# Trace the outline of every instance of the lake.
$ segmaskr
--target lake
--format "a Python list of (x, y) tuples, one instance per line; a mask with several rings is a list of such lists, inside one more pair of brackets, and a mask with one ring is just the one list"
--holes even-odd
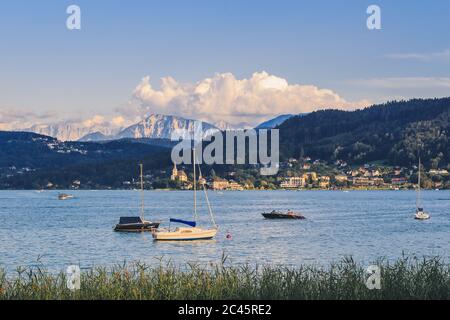
[[(70, 264), (77, 264), (84, 268), (95, 266), (109, 266), (126, 262), (139, 261), (158, 265), (161, 259), (178, 264), (220, 262), (224, 253), (231, 263), (269, 264), (274, 265), (327, 264), (351, 255), (359, 262), (369, 263), (380, 257), (395, 259), (402, 255), (431, 256), (439, 255), (448, 260), (450, 256), (450, 191), (423, 191), (424, 208), (433, 216), (429, 221), (417, 221), (413, 219), (415, 208), (415, 191), (274, 191), (208, 192), (220, 228), (217, 238), (211, 241), (189, 242), (154, 242), (150, 233), (128, 234), (112, 232), (113, 227), (118, 221), (120, 216), (139, 215), (139, 191), (70, 191), (76, 199), (65, 201), (57, 200), (58, 191), (0, 191), (0, 266), (11, 272), (18, 266), (32, 266), (41, 263), (49, 270), (62, 271)], [(170, 217), (192, 219), (193, 193), (189, 191), (145, 191), (146, 219), (167, 221)], [(308, 220), (265, 221), (260, 213), (273, 210), (293, 209), (305, 215)], [(206, 205), (199, 207), (200, 225), (208, 224), (209, 220)], [(226, 239), (227, 231), (231, 233), (232, 239)], [(199, 201), (203, 205), (201, 194)]]

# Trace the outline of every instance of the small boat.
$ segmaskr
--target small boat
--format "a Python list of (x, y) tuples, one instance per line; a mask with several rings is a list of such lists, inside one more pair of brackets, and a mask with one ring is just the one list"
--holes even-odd
[(419, 220), (426, 220), (430, 219), (430, 214), (424, 211), (424, 210), (421, 204), (421, 162), (419, 157), (418, 179), (418, 184), (416, 200), (416, 212), (414, 218), (414, 219)]
[(294, 211), (289, 211), (286, 213), (284, 213), (273, 210), (272, 212), (268, 213), (262, 213), (263, 217), (267, 219), (294, 219), (301, 220), (306, 219), (304, 216), (298, 213), (292, 212)]
[(417, 210), (414, 218), (417, 220), (426, 220), (430, 219), (430, 215), (421, 208), (417, 208)]
[(144, 198), (143, 175), (143, 166), (144, 165), (140, 164), (141, 191), (141, 212), (139, 217), (120, 217), (119, 223), (115, 226), (114, 231), (121, 232), (151, 232), (158, 228), (161, 222), (154, 222), (145, 220), (144, 215)]
[(119, 225), (118, 223), (115, 227), (113, 231), (122, 232), (150, 232), (159, 227), (160, 223), (158, 222), (153, 222), (144, 220), (140, 217), (120, 217)]
[(58, 195), (58, 200), (67, 200), (72, 199), (75, 197), (72, 195), (61, 193), (59, 194)]
[[(212, 209), (208, 197), (205, 184), (202, 184), (208, 209), (213, 227), (211, 228), (203, 228), (197, 226), (197, 200), (196, 191), (197, 193), (196, 184), (196, 169), (195, 148), (193, 148), (193, 178), (194, 200), (194, 221), (189, 221), (177, 219), (170, 219), (170, 223), (180, 223), (185, 225), (188, 227), (178, 227), (171, 232), (170, 225), (168, 230), (153, 230), (153, 237), (155, 241), (183, 241), (206, 240), (214, 239), (218, 231), (218, 227), (215, 221)], [(200, 179), (202, 175), (200, 166), (198, 166)]]

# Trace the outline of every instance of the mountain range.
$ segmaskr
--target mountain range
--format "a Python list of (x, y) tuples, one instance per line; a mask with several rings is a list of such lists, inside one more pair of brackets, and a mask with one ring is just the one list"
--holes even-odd
[[(194, 128), (194, 124), (196, 120), (188, 119), (182, 117), (176, 116), (156, 114), (152, 114), (141, 121), (135, 124), (125, 128), (116, 128), (105, 125), (99, 125), (87, 126), (81, 122), (61, 122), (47, 125), (45, 124), (37, 125), (21, 130), (25, 132), (30, 132), (42, 135), (53, 137), (61, 141), (73, 141), (90, 142), (116, 140), (127, 138), (136, 139), (146, 138), (155, 139), (170, 139), (173, 132), (178, 129), (183, 129), (192, 132)], [(236, 129), (240, 129), (240, 125), (235, 126), (224, 121), (220, 121), (213, 124), (202, 122), (203, 133), (207, 134), (214, 130), (221, 130), (223, 131)], [(263, 129), (273, 128), (294, 115), (282, 115), (263, 123), (257, 129)]]
[[(190, 132), (194, 129), (195, 120), (187, 119), (181, 117), (166, 115), (153, 114), (137, 123), (125, 128), (112, 128), (106, 125), (101, 125), (87, 126), (82, 123), (67, 123), (63, 122), (47, 125), (35, 125), (22, 131), (35, 133), (56, 138), (61, 141), (98, 141), (115, 140), (127, 138), (139, 139), (140, 138), (163, 139), (170, 139), (172, 133), (178, 129), (184, 129)], [(203, 131), (223, 129), (203, 121), (202, 126)], [(225, 122), (220, 124), (225, 126)]]

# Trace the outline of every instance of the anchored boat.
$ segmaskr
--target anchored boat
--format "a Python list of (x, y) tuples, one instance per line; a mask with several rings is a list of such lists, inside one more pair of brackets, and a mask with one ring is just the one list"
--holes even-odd
[[(188, 227), (178, 227), (172, 231), (169, 224), (169, 230), (153, 230), (153, 237), (155, 241), (183, 241), (204, 240), (208, 240), (214, 238), (218, 232), (218, 227), (215, 221), (214, 216), (208, 197), (205, 184), (202, 184), (208, 209), (213, 227), (211, 228), (204, 228), (197, 226), (197, 198), (196, 194), (197, 190), (196, 185), (196, 169), (195, 148), (193, 148), (193, 178), (194, 200), (194, 221), (189, 221), (178, 219), (170, 219), (170, 223), (181, 223)], [(200, 166), (198, 166), (200, 178), (200, 181), (202, 175)]]
[(426, 212), (424, 210), (421, 204), (421, 162), (419, 157), (418, 179), (418, 187), (416, 197), (416, 210), (415, 217), (413, 217), (417, 220), (426, 220), (430, 219), (430, 215)]
[(286, 213), (284, 213), (273, 210), (272, 212), (268, 213), (262, 213), (263, 217), (267, 219), (290, 219), (301, 220), (306, 219), (304, 216), (298, 213), (292, 212), (294, 211), (289, 211)]
[(72, 199), (75, 197), (72, 195), (61, 193), (59, 194), (58, 195), (58, 200), (67, 200)]
[(141, 192), (141, 211), (139, 217), (120, 217), (119, 223), (115, 226), (114, 231), (121, 232), (150, 232), (158, 228), (161, 222), (154, 222), (145, 220), (144, 215), (144, 197), (143, 174), (143, 166), (141, 163), (140, 166)]

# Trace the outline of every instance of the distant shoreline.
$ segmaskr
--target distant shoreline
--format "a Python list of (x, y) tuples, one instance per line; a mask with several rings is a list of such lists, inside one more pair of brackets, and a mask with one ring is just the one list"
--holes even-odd
[[(213, 192), (249, 192), (249, 191), (253, 192), (258, 191), (258, 192), (277, 191), (295, 192), (314, 191), (344, 192), (357, 191), (413, 191), (416, 189), (410, 188), (402, 188), (398, 189), (384, 188), (357, 188), (335, 189), (318, 189), (313, 188), (309, 189), (256, 189), (234, 190), (214, 190), (208, 189), (208, 191)], [(89, 191), (140, 191), (137, 189), (124, 189), (116, 188), (114, 189), (45, 189), (41, 190), (37, 189), (0, 189), (0, 191), (24, 191), (47, 192), (66, 192)], [(143, 191), (153, 191), (158, 192), (171, 191), (175, 191), (192, 192), (192, 190), (174, 189), (146, 189)], [(422, 189), (422, 191), (446, 191), (450, 190), (450, 189), (430, 189)]]

